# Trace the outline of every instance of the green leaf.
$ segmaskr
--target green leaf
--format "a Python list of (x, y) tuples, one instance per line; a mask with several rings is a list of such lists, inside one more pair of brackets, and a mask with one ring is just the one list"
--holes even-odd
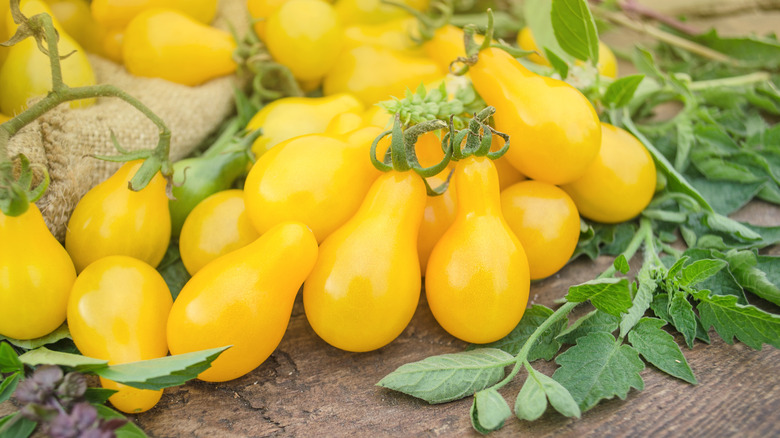
[[(514, 356), (517, 355), (533, 332), (554, 313), (551, 309), (541, 305), (534, 305), (526, 310), (519, 324), (504, 338), (489, 344), (470, 344), (466, 350), (472, 350), (478, 348), (498, 348)], [(527, 359), (530, 362), (540, 359), (551, 360), (560, 349), (561, 343), (555, 339), (566, 326), (568, 319), (562, 318), (541, 334), (529, 352)]]
[(0, 341), (0, 373), (8, 373), (21, 372), (24, 368), (23, 364), (10, 344)]
[(757, 263), (756, 267), (766, 274), (767, 280), (769, 281), (777, 287), (780, 287), (780, 257), (776, 256), (769, 256), (759, 255), (757, 258)]
[(632, 306), (627, 313), (624, 314), (620, 323), (620, 336), (625, 337), (626, 335), (644, 315), (650, 306), (653, 299), (653, 293), (656, 289), (657, 285), (651, 274), (650, 268), (643, 268), (637, 276), (638, 288), (636, 295), (634, 297)]
[(670, 267), (667, 273), (667, 278), (672, 278), (677, 276), (681, 273), (684, 266), (690, 258), (688, 255), (683, 255)]
[[(127, 423), (115, 431), (116, 435), (116, 438), (148, 438), (148, 435), (134, 423), (129, 419)], [(98, 412), (98, 416), (103, 419), (128, 419), (124, 415), (102, 404), (100, 405), (94, 405)]]
[(655, 295), (652, 302), (650, 306), (654, 314), (658, 317), (669, 323), (672, 323), (672, 319), (669, 313), (669, 295), (665, 293), (661, 293)]
[(637, 46), (632, 54), (632, 62), (639, 72), (658, 81), (665, 82), (665, 75), (659, 70), (651, 52), (648, 51)]
[(654, 318), (642, 318), (628, 335), (628, 339), (631, 344), (646, 360), (657, 368), (673, 376), (695, 385), (697, 381), (681, 350), (675, 341), (673, 336), (661, 329), (666, 323), (662, 320)]
[(759, 194), (762, 189), (767, 185), (765, 180), (749, 183), (739, 183), (731, 181), (715, 181), (704, 178), (689, 177), (688, 179), (691, 183), (708, 201), (715, 211), (726, 216), (740, 209), (752, 199)]
[(5, 438), (26, 438), (32, 435), (37, 426), (37, 423), (31, 420), (26, 419), (17, 412), (0, 419), (0, 437)]
[(586, 411), (594, 406), (602, 399), (610, 399), (617, 396), (624, 400), (632, 387), (639, 390), (644, 389), (644, 383), (639, 373), (645, 367), (636, 350), (628, 345), (618, 343), (612, 335), (604, 333), (592, 333), (579, 339), (576, 345), (557, 357), (556, 361), (560, 366), (551, 377), (566, 388), (577, 403), (581, 411)]
[(629, 272), (630, 268), (629, 264), (624, 255), (621, 254), (614, 260), (613, 265), (616, 270), (625, 275)]
[(699, 302), (697, 307), (702, 323), (705, 329), (713, 327), (724, 341), (729, 344), (733, 343), (734, 337), (753, 349), (760, 350), (765, 343), (780, 349), (780, 316), (768, 313), (751, 305), (742, 305), (737, 302), (737, 297), (712, 295), (706, 290), (702, 290), (693, 295)]
[(88, 387), (86, 391), (84, 396), (87, 401), (94, 404), (104, 404), (108, 399), (112, 395), (118, 392), (117, 390), (108, 389), (104, 388), (92, 387)]
[[(699, 290), (707, 289), (718, 295), (732, 295), (737, 296), (739, 304), (748, 304), (743, 289), (736, 280), (729, 269), (722, 269), (711, 277), (697, 284), (694, 289)], [(723, 259), (724, 254), (710, 249), (693, 248), (685, 251), (684, 255), (693, 261), (705, 259)]]
[(515, 405), (515, 413), (518, 418), (533, 421), (539, 418), (545, 412), (547, 405), (547, 399), (549, 399), (551, 405), (560, 413), (565, 416), (579, 418), (581, 414), (579, 407), (569, 391), (556, 381), (549, 377), (536, 371), (526, 361), (525, 366), (528, 372), (528, 376), (517, 398)]
[(22, 372), (18, 371), (10, 375), (5, 378), (0, 384), (0, 403), (10, 399), (22, 377)]
[(16, 346), (26, 350), (30, 350), (71, 337), (66, 322), (51, 333), (42, 337), (29, 340), (19, 340), (5, 337), (0, 334), (0, 340), (5, 340)]
[(570, 287), (566, 297), (567, 301), (579, 303), (588, 300), (598, 309), (615, 316), (619, 316), (628, 310), (632, 304), (631, 294), (629, 288), (629, 283), (627, 279), (606, 278), (593, 280), (576, 286)]
[(506, 419), (512, 416), (512, 412), (504, 398), (498, 393), (496, 389), (491, 388), (489, 389), (480, 391), (476, 393), (471, 412), (472, 424), (475, 429), (481, 433), (498, 430), (502, 427)]
[(40, 348), (26, 352), (18, 358), (25, 364), (31, 367), (47, 364), (70, 367), (82, 372), (93, 372), (100, 368), (105, 369), (108, 365), (108, 361), (88, 357), (80, 355), (60, 352), (50, 350), (45, 347), (38, 347)]
[(713, 276), (728, 264), (722, 260), (706, 259), (698, 260), (684, 267), (682, 271), (682, 276), (679, 283), (684, 286), (693, 286)]
[(711, 48), (734, 58), (756, 64), (756, 67), (761, 66), (765, 68), (777, 68), (780, 64), (780, 43), (775, 39), (756, 36), (737, 37), (727, 38), (720, 37), (715, 29), (711, 29), (709, 32), (696, 36), (694, 40)]
[(494, 384), (504, 377), (504, 367), (514, 362), (514, 356), (496, 348), (484, 348), (458, 353), (441, 355), (429, 357), (420, 361), (403, 365), (379, 381), (377, 385), (404, 393), (424, 400), (431, 404), (442, 403), (460, 399), (473, 394)]
[(562, 79), (566, 79), (568, 75), (569, 69), (569, 65), (562, 59), (552, 51), (546, 48), (545, 49), (545, 56), (548, 60), (554, 69), (559, 74)]
[(669, 306), (669, 314), (672, 320), (672, 324), (684, 337), (689, 348), (693, 347), (694, 340), (696, 336), (696, 316), (690, 303), (687, 298), (687, 296), (684, 292), (676, 291), (672, 296), (671, 302)]
[(169, 247), (163, 259), (157, 267), (157, 271), (161, 274), (167, 285), (173, 299), (175, 300), (183, 287), (191, 277), (189, 273), (186, 269), (181, 258), (178, 243), (172, 242)]
[(619, 79), (610, 84), (605, 93), (602, 101), (605, 106), (619, 108), (629, 104), (645, 75), (640, 74), (636, 75), (626, 76)]
[(552, 24), (552, 2), (549, 0), (528, 0), (523, 3), (523, 11), (526, 22), (531, 29), (536, 46), (541, 49), (546, 53), (550, 52), (554, 54), (559, 58), (569, 64), (573, 63), (573, 58), (562, 49), (555, 36)]
[(620, 318), (596, 309), (578, 319), (570, 326), (560, 333), (557, 338), (560, 342), (568, 344), (576, 344), (578, 338), (585, 336), (591, 333), (598, 332), (611, 333), (617, 330)]
[(128, 363), (96, 369), (95, 373), (102, 377), (136, 388), (142, 389), (157, 390), (173, 386), (177, 386), (197, 377), (197, 375), (209, 368), (212, 362), (224, 351), (230, 347), (220, 347), (211, 349), (154, 359)]
[(775, 304), (780, 306), (780, 288), (769, 279), (766, 272), (758, 268), (758, 255), (752, 251), (738, 251), (734, 250), (726, 254), (726, 258), (728, 262), (729, 269), (741, 286), (758, 296)]
[(552, 26), (556, 39), (563, 50), (572, 56), (583, 61), (592, 61), (593, 65), (597, 65), (599, 58), (599, 41), (595, 21), (590, 11), (586, 0), (552, 0), (551, 16)]

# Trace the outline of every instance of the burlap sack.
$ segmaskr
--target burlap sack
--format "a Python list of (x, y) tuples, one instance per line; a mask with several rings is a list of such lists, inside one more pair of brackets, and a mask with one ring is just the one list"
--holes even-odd
[[(49, 171), (51, 183), (46, 193), (37, 203), (52, 233), (60, 240), (64, 240), (66, 225), (71, 213), (79, 199), (91, 188), (111, 175), (121, 164), (90, 158), (87, 154), (116, 155), (110, 136), (112, 130), (122, 146), (130, 150), (154, 147), (158, 140), (158, 128), (141, 113), (122, 100), (115, 98), (100, 98), (94, 106), (83, 109), (72, 109), (65, 103), (26, 127), (11, 139), (9, 146), (10, 157), (22, 152), (33, 162), (45, 165)], [(113, 84), (143, 102), (164, 121), (171, 131), (171, 160), (177, 160), (186, 156), (209, 136), (234, 110), (233, 89), (239, 83), (236, 76), (223, 77), (195, 87), (184, 86), (159, 79), (141, 78), (130, 75), (122, 66), (97, 56), (89, 56), (98, 82)], [(220, 0), (218, 14), (213, 25), (227, 30), (228, 21), (242, 33), (248, 29), (246, 0)]]

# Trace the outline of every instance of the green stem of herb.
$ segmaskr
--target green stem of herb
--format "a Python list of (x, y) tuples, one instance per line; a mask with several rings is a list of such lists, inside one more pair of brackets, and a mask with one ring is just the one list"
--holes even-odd
[(771, 79), (771, 75), (767, 72), (760, 71), (744, 75), (717, 79), (691, 82), (688, 87), (692, 90), (701, 90), (720, 87), (733, 87), (746, 85), (763, 82), (767, 81)]
[(643, 227), (650, 231), (642, 233), (644, 245), (644, 258), (646, 264), (651, 258), (655, 265), (663, 266), (663, 263), (658, 255), (658, 251), (655, 246), (655, 237), (652, 231), (652, 222), (646, 218), (642, 218), (640, 222), (640, 230)]

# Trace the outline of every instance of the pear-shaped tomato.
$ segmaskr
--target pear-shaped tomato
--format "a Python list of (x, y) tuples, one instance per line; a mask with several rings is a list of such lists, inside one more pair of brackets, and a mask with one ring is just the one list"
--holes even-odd
[(53, 331), (64, 322), (68, 296), (76, 276), (76, 272), (73, 263), (65, 250), (49, 231), (38, 208), (31, 203), (26, 212), (16, 217), (6, 216), (0, 211), (0, 241), (2, 245), (0, 252), (0, 335), (17, 339), (31, 339), (43, 336)]
[(248, 130), (262, 129), (262, 135), (252, 144), (252, 150), (256, 157), (259, 157), (275, 145), (285, 140), (305, 134), (323, 133), (329, 124), (338, 115), (344, 113), (363, 113), (364, 105), (354, 96), (348, 93), (340, 93), (324, 97), (287, 97), (275, 100), (264, 107), (254, 115), (247, 126)]
[(98, 0), (91, 0), (92, 14), (96, 21), (108, 29), (121, 29), (127, 26), (133, 18), (145, 10), (156, 7), (174, 9), (202, 23), (207, 24), (213, 20), (217, 10), (217, 0)]
[(134, 257), (156, 267), (162, 259), (167, 249), (171, 234), (170, 215), (168, 207), (168, 199), (165, 192), (166, 182), (159, 171), (145, 188), (137, 192), (129, 189), (128, 184), (143, 162), (137, 160), (126, 163), (110, 177), (87, 192), (77, 204), (69, 220), (66, 235), (65, 246), (79, 272), (92, 262), (107, 255), (125, 255)]
[(244, 193), (247, 212), (256, 229), (262, 233), (281, 222), (292, 220), (302, 222), (310, 227), (320, 242), (345, 222), (356, 212), (372, 182), (380, 175), (372, 165), (369, 158), (370, 143), (379, 132), (379, 128), (367, 128), (371, 134), (369, 138), (353, 141), (323, 134), (312, 134), (293, 138), (277, 145), (262, 156), (251, 169), (244, 185)]
[(160, 8), (153, 8), (141, 12), (128, 24), (123, 35), (123, 56), (124, 64), (129, 72), (137, 76), (162, 78), (176, 83), (192, 86), (235, 72), (237, 66), (232, 56), (237, 44), (229, 32), (205, 25), (176, 10)]
[(179, 248), (182, 262), (189, 273), (193, 275), (209, 262), (223, 255), (252, 243), (258, 238), (259, 234), (250, 221), (246, 212), (243, 191), (236, 189), (222, 191), (209, 196), (197, 205), (187, 217), (182, 228), (179, 240)]
[(456, 219), (434, 247), (429, 258), (425, 278), (425, 291), (431, 311), (441, 326), (455, 337), (471, 343), (489, 343), (504, 337), (518, 324), (525, 310), (530, 284), (528, 261), (521, 244), (502, 216), (497, 173), (490, 158), (471, 156), (457, 162), (454, 175), (457, 200)]
[(306, 316), (313, 329), (323, 340), (340, 349), (357, 352), (370, 351), (388, 344), (402, 332), (413, 316), (419, 299), (421, 282), (419, 263), (417, 256), (417, 236), (426, 200), (426, 191), (422, 179), (412, 171), (403, 172), (391, 171), (382, 175), (375, 181), (357, 213), (322, 243), (318, 260), (304, 286), (303, 297)]
[(486, 102), (497, 110), (494, 116), (496, 129), (509, 135), (513, 142), (505, 156), (523, 174), (533, 179), (555, 184), (564, 184), (575, 180), (583, 175), (598, 153), (601, 141), (601, 131), (598, 117), (593, 107), (584, 95), (575, 88), (562, 81), (532, 73), (510, 55), (501, 49), (489, 48), (479, 52), (479, 60), (469, 70), (475, 89)]
[(296, 294), (317, 259), (317, 243), (311, 231), (301, 223), (285, 222), (269, 230), (253, 243), (216, 259), (199, 270), (182, 289), (169, 315), (167, 328), (168, 342), (172, 353), (177, 354), (232, 345), (213, 362), (211, 367), (199, 375), (200, 379), (208, 381), (225, 381), (237, 378), (253, 370), (267, 359), (279, 344), (288, 324)]
[[(73, 285), (67, 308), (68, 325), (74, 342), (81, 353), (86, 356), (106, 360), (112, 365), (164, 357), (168, 351), (165, 333), (166, 323), (172, 304), (171, 294), (163, 278), (154, 268), (139, 260), (125, 256), (109, 256), (96, 261), (81, 272)], [(119, 410), (129, 413), (138, 413), (152, 408), (160, 399), (162, 391), (136, 389), (102, 378), (103, 387), (119, 391), (108, 399)]]

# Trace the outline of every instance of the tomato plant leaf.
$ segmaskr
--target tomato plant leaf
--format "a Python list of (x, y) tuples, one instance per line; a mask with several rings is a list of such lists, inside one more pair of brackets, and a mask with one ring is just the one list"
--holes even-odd
[(565, 387), (577, 403), (581, 411), (586, 411), (594, 406), (602, 399), (610, 399), (617, 396), (624, 400), (631, 388), (640, 390), (644, 389), (644, 383), (639, 373), (644, 369), (644, 364), (635, 349), (628, 345), (619, 343), (611, 334), (597, 332), (578, 339), (577, 344), (557, 357), (555, 361), (560, 366), (551, 377)]
[(696, 336), (696, 317), (691, 304), (687, 299), (687, 295), (684, 292), (679, 291), (672, 293), (672, 298), (669, 307), (669, 314), (672, 320), (672, 324), (684, 337), (689, 348), (693, 347), (694, 340)]
[(660, 328), (667, 324), (663, 320), (655, 318), (642, 318), (628, 334), (628, 339), (630, 343), (642, 356), (645, 360), (666, 373), (692, 384), (696, 385), (697, 381), (689, 365), (673, 336)]
[(491, 388), (484, 390), (478, 391), (475, 396), (471, 411), (472, 426), (481, 433), (483, 433), (497, 430), (504, 426), (504, 422), (513, 414), (504, 398), (498, 393), (496, 389)]
[(625, 275), (629, 272), (630, 268), (629, 264), (624, 255), (621, 254), (614, 260), (613, 265), (616, 270)]
[(756, 253), (752, 251), (746, 250), (741, 251), (733, 250), (725, 255), (728, 262), (729, 269), (741, 286), (759, 297), (780, 306), (780, 288), (768, 278), (767, 272), (758, 268), (758, 257)]
[(66, 353), (50, 350), (45, 347), (40, 347), (25, 353), (18, 357), (24, 364), (33, 367), (46, 364), (64, 366), (73, 368), (78, 371), (87, 373), (96, 371), (96, 370), (108, 367), (108, 361), (99, 359), (92, 358), (76, 354)]
[(780, 349), (780, 316), (771, 314), (751, 305), (742, 305), (736, 302), (738, 297), (711, 295), (709, 290), (701, 290), (693, 295), (698, 300), (697, 309), (703, 325), (706, 330), (713, 326), (722, 339), (729, 344), (734, 343), (734, 337), (753, 349), (761, 350), (763, 344), (768, 344)]
[(128, 419), (127, 423), (115, 431), (116, 438), (148, 438), (148, 435), (139, 427), (125, 416), (115, 410), (101, 404), (99, 405), (92, 405), (97, 409), (99, 417), (106, 420), (115, 419)]
[(631, 101), (637, 89), (646, 75), (638, 74), (640, 75), (634, 75), (626, 76), (616, 80), (609, 85), (602, 100), (605, 106), (616, 108), (627, 106)]
[(593, 65), (597, 65), (599, 58), (599, 41), (595, 21), (591, 13), (586, 0), (552, 0), (551, 17), (552, 26), (556, 39), (563, 50), (570, 55), (583, 61), (592, 61)]
[(28, 340), (19, 340), (5, 337), (0, 334), (0, 340), (5, 340), (16, 346), (26, 350), (30, 350), (65, 339), (69, 339), (71, 336), (67, 324), (63, 323), (62, 325), (49, 334), (39, 338)]
[(31, 420), (24, 418), (17, 412), (0, 419), (0, 437), (5, 438), (26, 438), (32, 435), (38, 424)]
[(578, 338), (585, 336), (591, 333), (597, 332), (612, 333), (617, 329), (620, 320), (619, 317), (611, 315), (600, 310), (596, 309), (578, 319), (572, 324), (558, 335), (557, 339), (561, 342), (567, 344), (576, 344)]
[(712, 259), (701, 259), (693, 262), (683, 268), (680, 280), (680, 284), (684, 286), (693, 286), (711, 277), (728, 265), (725, 261)]
[(627, 279), (605, 278), (603, 279), (598, 279), (570, 287), (568, 293), (565, 298), (570, 302), (583, 302), (589, 300), (598, 309), (615, 316), (619, 316), (628, 310), (632, 304), (631, 294), (629, 288), (629, 283)]
[(159, 390), (168, 387), (180, 385), (194, 378), (199, 374), (209, 368), (211, 364), (227, 347), (220, 347), (211, 349), (141, 361), (109, 366), (95, 370), (95, 373), (102, 377), (130, 386), (141, 389)]
[(473, 394), (494, 384), (504, 377), (504, 367), (514, 362), (514, 356), (502, 350), (493, 348), (482, 348), (458, 353), (433, 356), (417, 362), (409, 363), (401, 366), (380, 380), (377, 385), (404, 393), (424, 400), (431, 404), (442, 403), (460, 399)]
[(715, 29), (711, 29), (710, 31), (696, 36), (694, 40), (711, 48), (735, 58), (740, 59), (764, 68), (777, 68), (780, 64), (780, 42), (774, 39), (756, 36), (736, 37), (720, 37)]
[(638, 287), (637, 292), (633, 299), (633, 303), (630, 309), (622, 317), (620, 324), (620, 336), (625, 337), (626, 335), (644, 315), (650, 306), (653, 298), (653, 293), (657, 286), (657, 282), (653, 279), (650, 268), (642, 268), (637, 276)]
[(526, 362), (526, 368), (528, 372), (528, 376), (519, 394), (515, 404), (515, 413), (518, 418), (532, 421), (539, 418), (544, 412), (547, 406), (547, 398), (551, 404), (561, 415), (580, 418), (581, 412), (577, 403), (566, 388), (556, 381), (549, 377), (535, 370)]
[(6, 342), (2, 342), (0, 339), (0, 373), (11, 373), (23, 371), (24, 367), (23, 363), (20, 360), (13, 348)]
[[(504, 338), (489, 344), (470, 344), (466, 350), (472, 350), (478, 348), (498, 348), (512, 355), (517, 355), (533, 332), (554, 312), (550, 309), (541, 305), (534, 305), (526, 310), (519, 324)], [(551, 360), (560, 349), (561, 345), (556, 339), (561, 330), (566, 327), (567, 319), (563, 318), (557, 321), (539, 337), (529, 352), (527, 359), (530, 362), (540, 359)]]
[(0, 403), (1, 403), (9, 399), (12, 395), (21, 379), (22, 375), (21, 371), (17, 371), (10, 375), (5, 378), (0, 384)]

